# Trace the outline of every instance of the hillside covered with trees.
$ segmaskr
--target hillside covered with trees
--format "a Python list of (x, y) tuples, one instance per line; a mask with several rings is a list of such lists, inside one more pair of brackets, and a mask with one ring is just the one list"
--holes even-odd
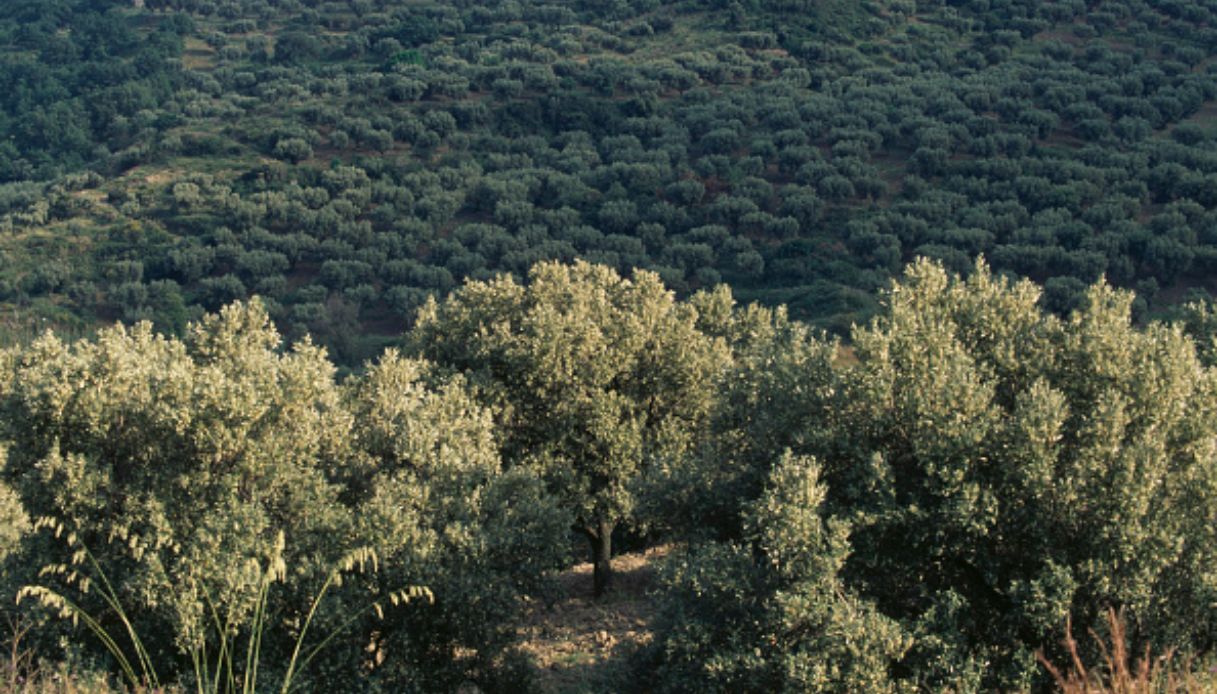
[(0, 81), (6, 95), (0, 124), (0, 325), (8, 342), (27, 340), (48, 324), (74, 335), (113, 320), (148, 320), (170, 333), (232, 301), (258, 295), (289, 341), (309, 334), (348, 367), (376, 354), (406, 327), (425, 298), (504, 271), (521, 278), (536, 261), (582, 259), (619, 269), (650, 268), (682, 295), (727, 281), (741, 298), (788, 306), (792, 315), (841, 335), (876, 312), (876, 294), (909, 261), (925, 255), (963, 274), (980, 254), (997, 270), (1043, 283), (1043, 306), (1062, 315), (1083, 303), (1085, 287), (1099, 279), (1137, 291), (1136, 316), (1140, 321), (1212, 289), (1217, 170), (1212, 129), (1214, 11), (1209, 0), (1005, 1), (625, 1), (611, 3), (198, 0), (28, 0), (0, 6)]

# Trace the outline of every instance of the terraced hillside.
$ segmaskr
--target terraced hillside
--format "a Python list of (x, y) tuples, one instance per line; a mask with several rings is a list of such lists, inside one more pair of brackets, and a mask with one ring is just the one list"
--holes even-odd
[(525, 270), (538, 260), (582, 258), (620, 268), (653, 268), (679, 293), (728, 281), (742, 298), (789, 304), (793, 314), (839, 333), (874, 312), (876, 292), (909, 260), (925, 254), (965, 273), (981, 254), (997, 269), (1044, 282), (1046, 306), (1067, 312), (1098, 276), (1139, 291), (1139, 317), (1212, 289), (1217, 260), (1217, 152), (1213, 124), (1217, 2), (1172, 0), (1052, 1), (618, 1), (609, 3), (231, 0), (29, 0), (0, 7), (0, 83), (7, 94), (0, 129), (0, 327), (5, 341), (19, 341), (49, 325), (80, 332), (101, 321), (151, 319), (161, 330), (180, 331), (190, 318), (252, 293), (264, 296), (276, 321), (293, 339), (310, 333), (345, 363), (357, 363), (397, 337), (419, 304), (472, 278)]

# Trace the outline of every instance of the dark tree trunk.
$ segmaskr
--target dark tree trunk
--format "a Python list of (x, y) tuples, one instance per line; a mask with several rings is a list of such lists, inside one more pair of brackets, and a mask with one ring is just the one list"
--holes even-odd
[(592, 552), (594, 588), (594, 596), (597, 598), (601, 597), (610, 590), (612, 582), (612, 568), (611, 564), (613, 523), (606, 521), (600, 521), (594, 529), (588, 528), (584, 530), (584, 534), (588, 537)]

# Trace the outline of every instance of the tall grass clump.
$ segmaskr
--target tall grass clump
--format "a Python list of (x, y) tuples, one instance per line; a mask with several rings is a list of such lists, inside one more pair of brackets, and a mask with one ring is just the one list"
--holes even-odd
[[(122, 626), (117, 634), (104, 624), (101, 616), (92, 614), (60, 590), (41, 585), (28, 585), (19, 590), (17, 600), (31, 599), (75, 624), (82, 624), (98, 639), (117, 664), (130, 687), (159, 689), (163, 686), (155, 664), (109, 578), (92, 553), (76, 534), (66, 530), (61, 522), (44, 517), (35, 523), (35, 529), (48, 529), (72, 550), (70, 563), (48, 565), (39, 570), (42, 576), (60, 576), (80, 594), (98, 593), (111, 619)], [(243, 623), (237, 622), (231, 609), (222, 614), (209, 596), (205, 601), (211, 621), (209, 629), (190, 645), (188, 656), (193, 670), (194, 689), (200, 694), (232, 693), (251, 694), (259, 690), (259, 671), (264, 633), (272, 619), (268, 612), (268, 597), (272, 585), (287, 580), (287, 567), (284, 557), (285, 536), (280, 532), (272, 554), (262, 562), (250, 559), (245, 576), (253, 577), (256, 606)], [(342, 585), (344, 574), (376, 572), (379, 562), (375, 550), (365, 547), (348, 552), (332, 569), (314, 598), (293, 642), (291, 657), (276, 689), (282, 694), (293, 690), (295, 679), (324, 648), (372, 610), (383, 617), (384, 609), (379, 601), (349, 612), (346, 619), (305, 649), (312, 621), (330, 588)], [(393, 607), (421, 598), (433, 602), (435, 596), (425, 587), (413, 586), (389, 593), (388, 600)], [(244, 641), (243, 653), (238, 643)]]

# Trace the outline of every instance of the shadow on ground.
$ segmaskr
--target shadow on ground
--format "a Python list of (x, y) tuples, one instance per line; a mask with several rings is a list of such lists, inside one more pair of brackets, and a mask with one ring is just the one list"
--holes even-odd
[(593, 598), (592, 566), (588, 563), (580, 564), (565, 572), (558, 578), (557, 598), (550, 607), (540, 600), (532, 602), (519, 629), (521, 650), (531, 656), (538, 670), (536, 680), (539, 691), (545, 694), (596, 694), (629, 690), (629, 661), (635, 652), (650, 641), (654, 603), (649, 593), (655, 584), (655, 565), (671, 548), (663, 546), (637, 554), (627, 554), (614, 558), (614, 590), (600, 601)]

